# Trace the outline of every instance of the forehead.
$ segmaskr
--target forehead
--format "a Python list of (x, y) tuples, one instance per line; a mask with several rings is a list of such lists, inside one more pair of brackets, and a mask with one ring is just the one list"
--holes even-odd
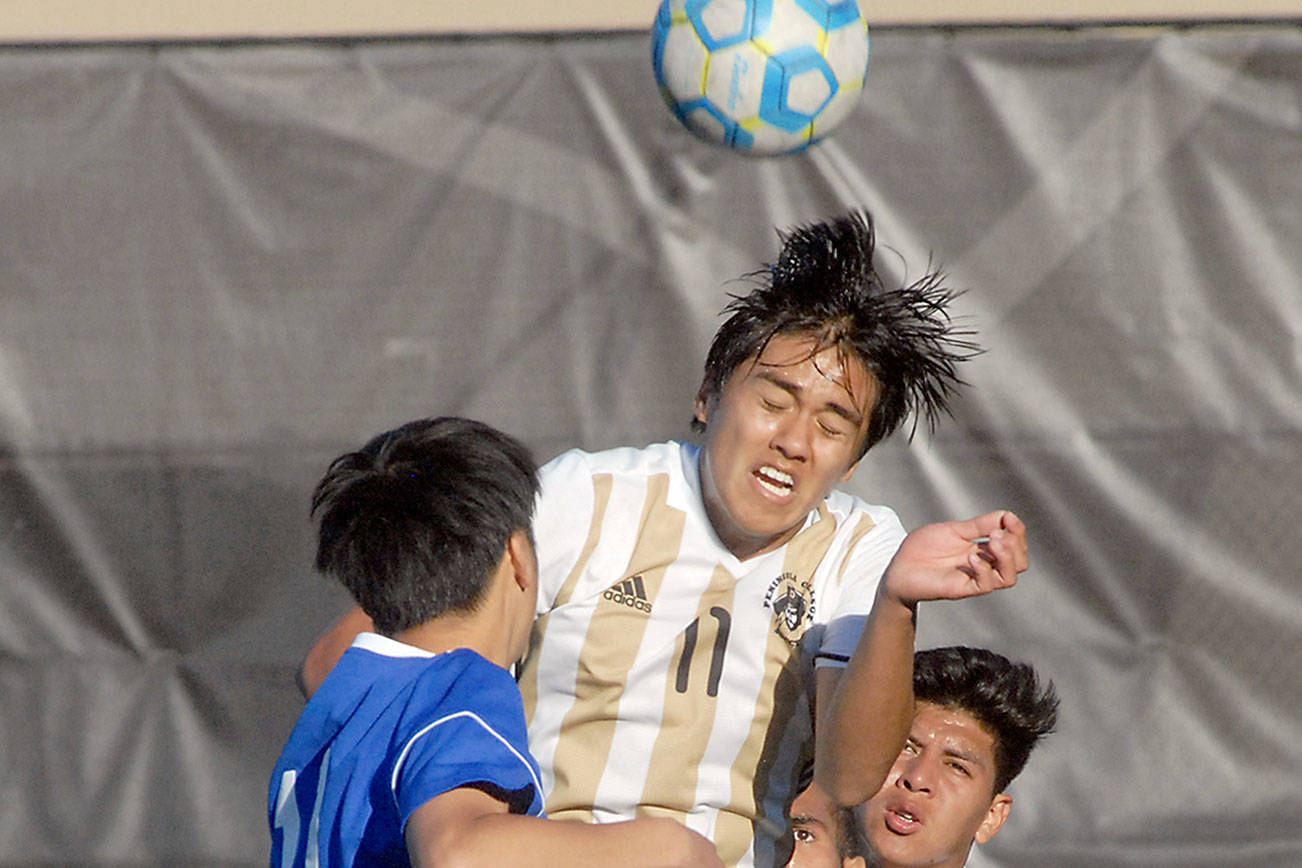
[(800, 380), (802, 386), (832, 389), (851, 399), (857, 410), (866, 411), (875, 397), (876, 383), (861, 361), (845, 351), (837, 344), (820, 340), (818, 336), (806, 334), (778, 334), (771, 338), (761, 349), (759, 353), (741, 365), (736, 373), (746, 378), (757, 377)]
[(910, 736), (917, 741), (964, 753), (979, 761), (987, 768), (994, 769), (995, 741), (993, 735), (970, 713), (962, 709), (942, 706), (926, 701), (919, 701), (916, 706), (914, 719), (910, 731)]

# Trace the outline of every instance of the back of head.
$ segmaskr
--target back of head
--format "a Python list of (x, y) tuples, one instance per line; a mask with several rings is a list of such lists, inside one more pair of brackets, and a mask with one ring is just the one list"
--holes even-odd
[(924, 417), (932, 427), (947, 410), (950, 396), (961, 383), (955, 366), (980, 350), (966, 338), (973, 332), (954, 328), (946, 308), (956, 294), (943, 286), (940, 273), (931, 273), (909, 286), (887, 290), (874, 266), (875, 233), (871, 216), (865, 211), (855, 211), (831, 220), (802, 226), (780, 235), (782, 247), (778, 260), (750, 276), (758, 285), (745, 296), (734, 296), (724, 312), (731, 315), (717, 331), (708, 352), (701, 392), (706, 399), (719, 395), (732, 372), (745, 361), (759, 354), (770, 339), (782, 333), (817, 337), (816, 352), (833, 345), (845, 357), (856, 359), (877, 382), (878, 392), (860, 454), (898, 428), (909, 415)]
[(1042, 686), (1033, 668), (1026, 663), (1017, 663), (986, 649), (952, 646), (915, 652), (913, 678), (915, 699), (968, 713), (993, 736), (995, 747), (995, 793), (1002, 792), (1023, 768), (1035, 744), (1055, 728), (1059, 703), (1052, 681)]
[(414, 421), (375, 437), (358, 450), (336, 457), (314, 491), (311, 511), (319, 520), (316, 568), (344, 584), (381, 633), (392, 635), (450, 611), (473, 610), (515, 530), (529, 531), (538, 487), (536, 465), (525, 446), (488, 425), (462, 418), (443, 417)]

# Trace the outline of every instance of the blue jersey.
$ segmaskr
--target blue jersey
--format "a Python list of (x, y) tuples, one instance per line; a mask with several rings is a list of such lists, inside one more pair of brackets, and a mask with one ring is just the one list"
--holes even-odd
[(483, 789), (506, 803), (513, 813), (543, 814), (538, 769), (527, 748), (525, 725), (519, 691), (509, 672), (466, 648), (436, 655), (369, 632), (358, 637), (306, 705), (276, 765), (270, 781), (268, 807), (272, 841), (270, 865), (311, 867), (409, 865), (403, 834), (406, 821), (418, 806), (440, 794), (465, 785)]

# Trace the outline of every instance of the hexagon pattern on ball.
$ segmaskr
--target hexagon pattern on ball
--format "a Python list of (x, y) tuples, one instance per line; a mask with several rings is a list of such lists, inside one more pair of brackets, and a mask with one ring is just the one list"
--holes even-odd
[(680, 122), (701, 139), (757, 156), (799, 151), (828, 135), (853, 109), (862, 91), (869, 58), (868, 27), (856, 0), (662, 0), (652, 27), (652, 57), (655, 80), (665, 101)]

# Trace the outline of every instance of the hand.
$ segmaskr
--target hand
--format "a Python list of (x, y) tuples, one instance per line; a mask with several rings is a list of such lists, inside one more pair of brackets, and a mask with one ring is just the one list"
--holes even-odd
[(886, 569), (882, 584), (882, 593), (908, 606), (927, 600), (965, 598), (1012, 586), (1028, 565), (1025, 524), (1014, 514), (1006, 510), (998, 510), (969, 520), (944, 522), (922, 526), (908, 534)]
[(666, 842), (662, 852), (665, 857), (665, 865), (675, 868), (724, 868), (713, 842), (674, 819), (664, 818), (646, 818), (638, 821), (657, 825), (655, 834)]

